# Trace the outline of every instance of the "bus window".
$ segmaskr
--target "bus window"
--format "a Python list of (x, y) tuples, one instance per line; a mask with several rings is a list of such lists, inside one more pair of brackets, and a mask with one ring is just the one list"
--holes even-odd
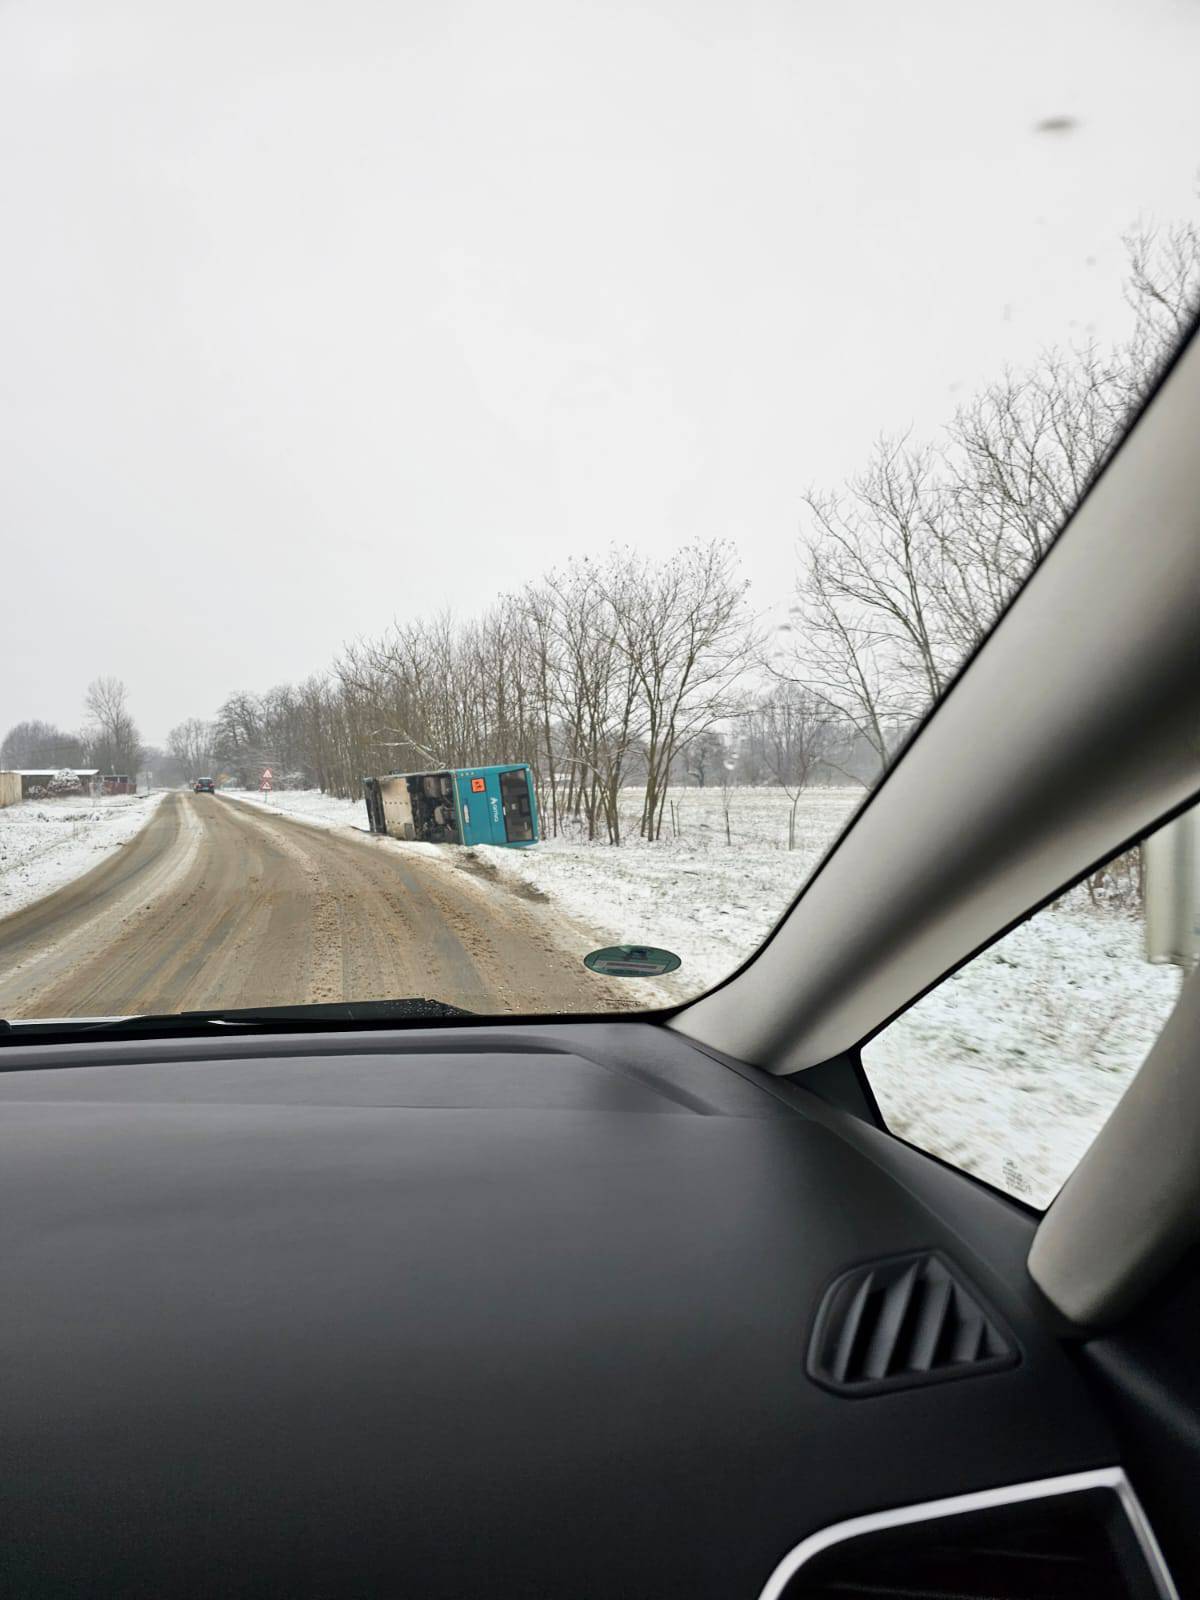
[(534, 837), (531, 800), (527, 773), (523, 770), (512, 770), (500, 773), (499, 777), (507, 840), (516, 842), (532, 841)]

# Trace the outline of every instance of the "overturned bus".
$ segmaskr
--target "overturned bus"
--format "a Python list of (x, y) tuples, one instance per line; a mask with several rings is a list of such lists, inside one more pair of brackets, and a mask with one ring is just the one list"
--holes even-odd
[(538, 819), (531, 768), (523, 763), (421, 773), (390, 774), (362, 779), (370, 831), (406, 840), (467, 845), (525, 846), (538, 839)]

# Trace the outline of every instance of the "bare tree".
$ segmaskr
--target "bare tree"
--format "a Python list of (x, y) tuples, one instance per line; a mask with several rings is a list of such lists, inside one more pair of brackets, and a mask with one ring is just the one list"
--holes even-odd
[(759, 703), (747, 719), (747, 736), (756, 746), (765, 769), (790, 802), (787, 849), (794, 850), (796, 841), (796, 818), (799, 800), (812, 781), (816, 767), (827, 759), (832, 746), (830, 714), (824, 702), (810, 691), (794, 685), (784, 685)]
[(1127, 292), (1137, 320), (1128, 342), (1105, 352), (1095, 345), (1046, 352), (1027, 370), (1007, 373), (961, 408), (935, 447), (916, 447), (906, 439), (881, 441), (866, 469), (836, 494), (810, 494), (795, 605), (786, 643), (769, 661), (776, 678), (806, 687), (868, 744), (881, 771), (921, 715), (940, 697), (962, 660), (979, 644), (1083, 497), (1200, 302), (1200, 231), (1190, 226), (1130, 236)]
[(827, 747), (828, 714), (812, 694), (794, 693), (773, 700), (764, 708), (768, 756), (779, 784), (791, 802), (789, 816), (788, 851), (795, 849), (796, 814), (800, 798), (810, 783), (813, 769)]
[(128, 707), (128, 692), (124, 683), (115, 677), (105, 676), (91, 681), (85, 695), (85, 708), (92, 720), (89, 735), (95, 764), (103, 770), (132, 775), (137, 772), (140, 756), (140, 744), (137, 726)]
[(692, 738), (681, 751), (685, 764), (686, 775), (694, 780), (702, 789), (711, 778), (716, 777), (720, 783), (729, 759), (730, 753), (725, 739), (716, 729), (708, 729)]
[(607, 593), (622, 651), (630, 668), (644, 720), (643, 755), (647, 772), (640, 828), (647, 839), (659, 838), (670, 774), (680, 750), (694, 738), (742, 710), (741, 688), (760, 646), (746, 602), (747, 583), (738, 577), (735, 553), (728, 544), (716, 541), (687, 548), (657, 567), (631, 554), (616, 568)]
[(1163, 358), (1185, 333), (1200, 310), (1200, 230), (1194, 222), (1184, 222), (1159, 230), (1144, 227), (1127, 234), (1124, 239), (1128, 260), (1126, 295), (1137, 320), (1132, 344), (1138, 357), (1133, 366), (1140, 377), (1150, 376)]
[(867, 468), (848, 483), (842, 495), (808, 495), (809, 523), (787, 645), (770, 659), (770, 670), (781, 681), (802, 687), (825, 706), (827, 715), (851, 725), (875, 756), (880, 770), (925, 706), (941, 692), (954, 664), (942, 613), (941, 554), (946, 542), (944, 490), (934, 452), (910, 447), (906, 439), (880, 441)]
[(726, 752), (720, 762), (721, 803), (725, 837), (727, 847), (732, 847), (732, 839), (731, 816), (737, 763), (735, 755), (731, 752)]
[(167, 753), (177, 765), (181, 776), (193, 778), (208, 773), (213, 764), (214, 731), (211, 724), (195, 717), (187, 719), (170, 730), (167, 739)]
[(630, 582), (626, 555), (614, 551), (602, 567), (586, 558), (550, 575), (542, 589), (554, 643), (555, 672), (552, 702), (548, 710), (558, 730), (565, 780), (564, 813), (585, 820), (588, 838), (596, 838), (602, 822), (611, 843), (621, 843), (620, 792), (635, 754), (639, 753), (646, 720), (634, 665), (625, 646), (620, 607)]
[(955, 416), (946, 438), (947, 511), (936, 579), (949, 657), (958, 661), (987, 633), (1005, 604), (1048, 549), (1103, 464), (1128, 414), (1132, 366), (1127, 351), (1104, 354), (1091, 345), (1069, 351), (1047, 351), (1033, 369), (988, 386)]

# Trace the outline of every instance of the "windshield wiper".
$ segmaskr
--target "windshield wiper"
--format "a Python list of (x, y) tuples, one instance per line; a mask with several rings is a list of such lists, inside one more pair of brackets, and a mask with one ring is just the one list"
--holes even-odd
[(146, 1035), (276, 1027), (297, 1024), (303, 1027), (334, 1027), (348, 1023), (385, 1024), (472, 1016), (466, 1009), (430, 998), (409, 998), (193, 1011), (94, 1019), (0, 1019), (0, 1042), (16, 1043), (33, 1035), (53, 1034), (66, 1037), (98, 1034), (130, 1037)]

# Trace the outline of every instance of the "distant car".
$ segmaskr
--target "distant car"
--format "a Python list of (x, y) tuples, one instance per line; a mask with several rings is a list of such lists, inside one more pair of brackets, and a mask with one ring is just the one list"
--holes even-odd
[(193, 785), (193, 789), (195, 793), (215, 793), (215, 784), (213, 779), (209, 777), (203, 777), (196, 779)]

